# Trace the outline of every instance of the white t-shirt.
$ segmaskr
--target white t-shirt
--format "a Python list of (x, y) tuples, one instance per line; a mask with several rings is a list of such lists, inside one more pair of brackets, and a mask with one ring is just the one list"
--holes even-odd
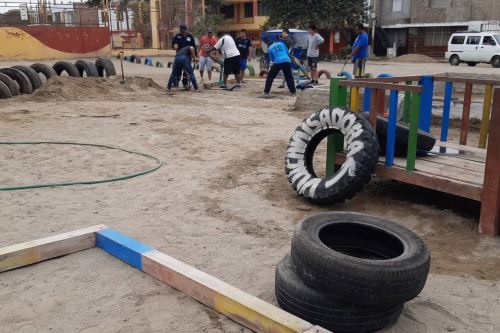
[(220, 38), (214, 47), (221, 50), (224, 54), (225, 58), (230, 58), (235, 57), (240, 55), (240, 53), (233, 38), (229, 35), (225, 35), (221, 38)]

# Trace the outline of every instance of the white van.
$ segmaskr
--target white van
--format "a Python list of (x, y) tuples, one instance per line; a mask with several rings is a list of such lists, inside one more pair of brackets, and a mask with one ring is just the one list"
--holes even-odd
[(462, 32), (452, 34), (448, 43), (448, 50), (445, 54), (446, 60), (447, 58), (452, 66), (457, 66), (461, 63), (466, 63), (470, 66), (474, 66), (480, 63), (486, 63), (490, 64), (495, 68), (500, 68), (500, 33), (482, 32)]

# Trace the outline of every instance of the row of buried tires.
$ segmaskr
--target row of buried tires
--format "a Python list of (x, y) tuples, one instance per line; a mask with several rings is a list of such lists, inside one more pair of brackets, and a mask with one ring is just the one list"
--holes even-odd
[(281, 308), (305, 320), (337, 333), (342, 332), (371, 332), (393, 325), (403, 311), (404, 303), (416, 297), (422, 290), (426, 282), (430, 266), (430, 253), (422, 239), (411, 231), (395, 223), (368, 215), (348, 212), (332, 212), (313, 215), (300, 222), (293, 236), (290, 254), (280, 261), (275, 271), (275, 292), (277, 301)]
[(99, 58), (94, 62), (87, 60), (77, 60), (74, 64), (66, 61), (58, 61), (52, 66), (40, 63), (36, 63), (29, 66), (14, 66), (10, 68), (4, 68), (0, 69), (0, 99), (8, 98), (22, 94), (31, 94), (42, 86), (44, 77), (46, 81), (55, 76), (59, 76), (65, 72), (71, 77), (107, 77), (116, 75), (116, 71), (114, 65), (109, 59), (103, 58)]

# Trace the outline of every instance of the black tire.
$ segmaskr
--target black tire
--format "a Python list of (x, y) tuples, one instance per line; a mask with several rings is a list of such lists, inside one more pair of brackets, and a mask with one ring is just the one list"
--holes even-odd
[[(304, 120), (296, 129), (288, 144), (285, 160), (285, 170), (287, 177), (293, 188), (298, 194), (313, 202), (320, 204), (330, 204), (341, 203), (354, 197), (370, 180), (378, 160), (378, 145), (376, 136), (371, 126), (363, 117), (344, 108), (338, 108), (330, 109), (326, 108), (321, 111), (314, 113)], [(333, 175), (325, 179), (318, 178), (313, 168), (313, 158), (316, 148), (323, 139), (330, 135), (340, 131), (345, 137), (347, 158), (341, 168)]]
[(476, 62), (466, 62), (469, 67), (474, 67), (479, 63)]
[(104, 77), (104, 74), (106, 77), (115, 76), (116, 76), (116, 71), (114, 65), (111, 60), (104, 58), (98, 58), (95, 63), (95, 64), (97, 68), (99, 77)]
[(458, 55), (452, 55), (451, 57), (450, 55), (449, 61), (450, 65), (455, 66), (459, 66), (461, 62), (461, 61)]
[(12, 78), (5, 74), (4, 73), (0, 73), (0, 82), (1, 82), (7, 86), (10, 91), (12, 96), (15, 96), (19, 94), (19, 86)]
[(19, 90), (20, 94), (32, 94), (33, 92), (33, 88), (31, 82), (27, 76), (22, 72), (16, 69), (12, 68), (2, 68), (4, 69), (0, 69), (0, 72), (5, 74), (9, 76), (9, 77), (17, 82), (19, 86)]
[(170, 61), (167, 63), (167, 68), (171, 68), (173, 63)]
[(141, 64), (141, 59), (140, 57), (135, 55), (131, 55), (129, 59), (130, 62), (133, 63)]
[(0, 82), (0, 99), (12, 98), (12, 94), (8, 86), (6, 85), (2, 82)]
[(261, 70), (259, 74), (259, 77), (263, 77), (267, 76), (268, 72), (268, 70), (264, 70), (266, 69), (262, 70)]
[(331, 77), (331, 75), (329, 71), (325, 70), (321, 70), (318, 72), (318, 76), (320, 79), (323, 75), (328, 79), (332, 78)]
[(490, 62), (493, 68), (500, 68), (500, 56), (494, 56), (491, 61), (492, 62)]
[(38, 75), (38, 73), (30, 67), (26, 66), (14, 66), (10, 68), (12, 68), (16, 69), (24, 73), (29, 79), (32, 85), (33, 90), (39, 89), (42, 85), (42, 81)]
[(375, 217), (363, 214), (346, 212), (332, 212), (313, 215), (300, 222), (294, 234), (292, 241), (291, 256), (297, 268), (297, 273), (305, 283), (341, 302), (370, 306), (388, 306), (401, 304), (416, 297), (424, 287), (430, 267), (430, 254), (424, 242), (413, 232), (395, 223)]
[[(407, 155), (408, 147), (409, 126), (405, 123), (401, 122), (396, 122), (396, 131), (395, 156), (404, 157)], [(380, 151), (380, 155), (385, 157), (386, 153), (387, 131), (388, 126), (388, 122), (387, 118), (377, 115), (377, 122), (376, 130)], [(421, 152), (427, 152), (431, 150), (436, 143), (436, 138), (429, 133), (418, 129), (417, 140), (417, 150)], [(361, 113), (363, 117), (368, 120), (369, 114), (366, 112)]]
[(371, 332), (393, 325), (397, 320), (403, 309), (404, 304), (388, 307), (364, 307), (332, 301), (328, 296), (313, 289), (303, 283), (300, 279), (296, 272), (296, 267), (288, 254), (284, 259), (280, 261), (276, 269), (275, 276), (275, 293), (277, 301), (281, 308), (315, 325), (318, 325), (333, 332), (354, 332), (358, 333)]
[(75, 65), (78, 70), (81, 77), (83, 77), (85, 72), (87, 77), (99, 77), (99, 74), (97, 68), (93, 62), (86, 60), (79, 60), (75, 62)]
[(57, 74), (55, 70), (51, 67), (48, 65), (39, 63), (35, 63), (30, 66), (30, 67), (38, 73), (42, 73), (45, 77), (47, 81), (48, 80), (52, 77), (57, 76)]
[(71, 77), (81, 77), (80, 73), (75, 65), (71, 63), (64, 61), (60, 61), (58, 62), (54, 63), (53, 68), (59, 77), (64, 72), (65, 72)]

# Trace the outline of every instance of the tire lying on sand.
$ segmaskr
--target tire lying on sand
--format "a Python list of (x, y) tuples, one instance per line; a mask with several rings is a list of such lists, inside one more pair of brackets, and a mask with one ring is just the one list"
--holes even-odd
[(47, 81), (48, 80), (52, 77), (57, 76), (57, 74), (55, 70), (51, 67), (45, 64), (37, 63), (35, 63), (30, 66), (30, 67), (38, 73), (42, 73), (45, 77)]
[[(318, 112), (312, 114), (297, 127), (289, 142), (285, 159), (285, 170), (287, 177), (293, 188), (298, 194), (313, 202), (320, 204), (330, 204), (341, 203), (354, 197), (370, 180), (378, 160), (378, 144), (376, 136), (370, 124), (363, 117), (344, 108), (338, 108), (330, 109), (326, 108)], [(328, 136), (340, 132), (344, 135), (346, 159), (340, 169), (331, 176), (324, 179), (318, 177), (314, 171), (313, 158), (316, 149), (321, 141)]]
[(129, 59), (130, 62), (134, 63), (134, 62), (138, 64), (141, 64), (141, 59), (140, 57), (135, 55), (131, 55)]
[(99, 77), (99, 74), (96, 66), (93, 62), (86, 60), (79, 60), (75, 62), (75, 65), (78, 70), (81, 77), (83, 77), (85, 72), (87, 77)]
[(318, 72), (318, 76), (320, 79), (323, 75), (328, 79), (332, 78), (331, 77), (331, 75), (329, 71), (325, 70), (321, 70)]
[[(408, 143), (409, 127), (406, 123), (400, 122), (396, 122), (396, 135), (394, 155), (396, 156), (403, 157), (407, 155), (408, 149)], [(380, 148), (380, 155), (385, 157), (386, 153), (387, 131), (388, 126), (388, 122), (387, 118), (377, 115), (377, 121), (376, 130), (378, 141)], [(430, 134), (422, 130), (418, 130), (417, 139), (417, 151), (426, 152), (431, 151), (436, 143), (436, 138)], [(366, 119), (368, 119), (369, 115), (366, 111), (360, 114)]]
[(71, 63), (64, 61), (57, 61), (53, 66), (53, 68), (59, 77), (64, 72), (65, 72), (71, 77), (81, 77), (80, 73), (75, 65)]
[(7, 75), (3, 73), (0, 73), (0, 82), (1, 82), (7, 86), (12, 96), (15, 96), (19, 94), (19, 85), (12, 79)]
[(340, 302), (362, 305), (382, 307), (401, 304), (416, 297), (424, 287), (430, 267), (430, 254), (423, 240), (411, 231), (395, 223), (368, 215), (346, 212), (331, 212), (313, 215), (300, 222), (292, 239), (291, 256), (301, 280), (308, 285)]
[(296, 273), (296, 267), (288, 254), (277, 266), (275, 274), (275, 292), (277, 301), (281, 308), (313, 324), (318, 325), (333, 332), (354, 332), (358, 333), (371, 332), (393, 325), (397, 320), (403, 309), (403, 304), (387, 307), (365, 307), (336, 302), (327, 296), (304, 284)]
[(29, 78), (22, 72), (16, 69), (12, 68), (2, 68), (4, 69), (0, 69), (0, 73), (2, 73), (8, 75), (9, 77), (17, 82), (19, 86), (19, 90), (20, 94), (32, 94), (33, 92), (33, 87)]
[(9, 88), (9, 87), (2, 82), (0, 82), (0, 99), (12, 98), (12, 94)]
[(104, 77), (104, 76), (108, 77), (112, 76), (116, 76), (116, 71), (113, 63), (111, 60), (104, 58), (98, 58), (95, 63), (95, 64), (97, 68), (99, 77)]
[(34, 90), (39, 89), (42, 85), (42, 81), (38, 75), (38, 73), (30, 67), (26, 66), (13, 66), (12, 68), (16, 69), (24, 73), (29, 79), (32, 85), (33, 89)]
[(248, 71), (250, 76), (253, 77), (255, 76), (255, 70), (252, 64), (247, 64), (247, 69)]

